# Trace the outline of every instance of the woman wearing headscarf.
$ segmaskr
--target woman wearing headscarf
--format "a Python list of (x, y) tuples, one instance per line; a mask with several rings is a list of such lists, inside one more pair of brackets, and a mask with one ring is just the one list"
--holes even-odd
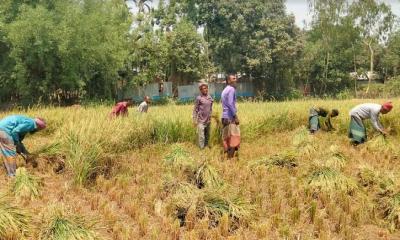
[(22, 142), (26, 135), (26, 134), (31, 133), (31, 134), (39, 130), (46, 128), (46, 122), (41, 118), (30, 118), (25, 116), (19, 115), (12, 115), (2, 119), (0, 122), (0, 150), (2, 154), (4, 163), (7, 173), (9, 177), (14, 177), (17, 168), (16, 163), (16, 159), (17, 153), (20, 154), (25, 158), (29, 153)]

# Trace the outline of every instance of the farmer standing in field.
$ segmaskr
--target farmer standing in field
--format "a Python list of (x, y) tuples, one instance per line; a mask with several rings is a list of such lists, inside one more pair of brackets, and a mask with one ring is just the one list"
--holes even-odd
[(110, 112), (110, 117), (127, 116), (128, 116), (128, 107), (132, 105), (132, 101), (130, 100), (126, 101), (122, 101), (117, 103), (113, 108), (111, 114)]
[(16, 157), (17, 153), (22, 155), (26, 161), (28, 159), (29, 153), (22, 142), (24, 138), (27, 133), (33, 133), (39, 130), (46, 128), (46, 122), (41, 118), (30, 118), (25, 116), (19, 115), (12, 115), (4, 118), (0, 121), (0, 149), (3, 156), (4, 164), (6, 168), (9, 177), (14, 177), (17, 168), (16, 163)]
[(337, 117), (339, 115), (339, 111), (336, 109), (332, 109), (331, 113), (327, 110), (321, 107), (313, 107), (310, 109), (309, 120), (309, 130), (311, 134), (313, 134), (317, 132), (321, 127), (320, 122), (320, 117), (324, 117), (325, 119), (324, 124), (327, 131), (330, 131), (335, 130), (332, 125), (331, 120), (331, 118)]
[(222, 117), (222, 122), (223, 126), (222, 135), (224, 150), (227, 154), (228, 158), (232, 158), (239, 147), (240, 143), (240, 137), (239, 120), (237, 116), (236, 99), (236, 89), (237, 79), (234, 74), (229, 74), (226, 79), (226, 83), (227, 85), (223, 91), (221, 95), (222, 106), (223, 110)]
[(211, 96), (208, 93), (208, 85), (204, 82), (200, 82), (199, 86), (200, 94), (196, 99), (194, 108), (193, 113), (193, 123), (197, 128), (198, 140), (198, 144), (201, 149), (203, 149), (208, 146), (210, 135), (211, 120), (213, 100)]
[(145, 96), (144, 99), (144, 101), (140, 104), (138, 108), (138, 112), (143, 113), (147, 113), (148, 109), (148, 106), (150, 102), (150, 98), (149, 96)]
[(371, 119), (372, 124), (375, 129), (385, 136), (388, 134), (382, 125), (379, 120), (379, 113), (386, 114), (392, 110), (393, 106), (391, 102), (387, 102), (381, 105), (379, 104), (369, 103), (361, 104), (353, 108), (350, 112), (351, 121), (350, 122), (349, 133), (348, 135), (351, 140), (352, 144), (357, 145), (365, 142), (367, 138), (366, 129), (362, 121), (366, 119)]

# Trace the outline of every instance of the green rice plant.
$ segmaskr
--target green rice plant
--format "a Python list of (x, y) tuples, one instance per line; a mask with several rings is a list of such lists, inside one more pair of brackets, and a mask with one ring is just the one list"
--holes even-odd
[(0, 239), (9, 240), (19, 239), (23, 239), (23, 237), (27, 235), (31, 228), (29, 224), (30, 220), (30, 216), (27, 215), (24, 211), (10, 203), (14, 201), (12, 199), (4, 195), (0, 197)]
[(11, 186), (11, 190), (16, 197), (20, 199), (28, 199), (32, 200), (39, 197), (40, 195), (40, 188), (41, 184), (40, 180), (36, 177), (32, 175), (27, 172), (26, 168), (21, 167), (16, 170), (16, 176)]
[(59, 142), (56, 142), (48, 144), (42, 146), (38, 149), (31, 153), (34, 155), (41, 155), (52, 156), (60, 154), (61, 150), (61, 143)]
[(214, 188), (218, 188), (222, 186), (223, 186), (224, 182), (223, 181), (218, 173), (215, 168), (206, 162), (205, 162), (198, 166), (195, 172), (195, 177), (194, 181), (198, 188), (209, 187)]
[(309, 190), (313, 193), (324, 193), (333, 194), (337, 192), (343, 192), (351, 194), (357, 189), (357, 185), (355, 181), (347, 177), (337, 170), (332, 168), (326, 167), (321, 167), (311, 172), (308, 178), (308, 183), (307, 190)]
[(269, 157), (265, 157), (261, 159), (251, 162), (250, 163), (250, 168), (256, 168), (260, 166), (267, 166), (268, 168), (276, 166), (276, 167), (287, 168), (293, 168), (298, 166), (297, 154), (293, 151), (287, 151), (282, 153), (273, 155)]
[(82, 137), (75, 133), (71, 131), (66, 134), (67, 154), (67, 163), (71, 170), (72, 170), (74, 183), (78, 185), (84, 185), (88, 183), (95, 173), (99, 166), (99, 159), (102, 153), (102, 149), (100, 145), (95, 143), (93, 144), (88, 144), (83, 141)]
[(44, 240), (95, 240), (100, 239), (95, 232), (94, 227), (96, 222), (88, 222), (87, 220), (80, 216), (67, 213), (63, 206), (52, 206), (45, 214), (42, 220), (42, 229), (40, 230), (39, 239)]
[(194, 169), (195, 165), (195, 161), (194, 160), (190, 155), (191, 154), (180, 145), (174, 145), (171, 150), (164, 158), (166, 165), (172, 167), (185, 168), (187, 167), (193, 169)]

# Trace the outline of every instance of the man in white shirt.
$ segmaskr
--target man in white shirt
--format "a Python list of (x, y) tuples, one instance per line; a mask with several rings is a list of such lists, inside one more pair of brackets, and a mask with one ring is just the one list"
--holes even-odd
[(372, 124), (374, 128), (382, 134), (387, 136), (387, 132), (382, 125), (379, 120), (379, 113), (386, 114), (392, 110), (393, 106), (391, 102), (387, 102), (381, 105), (379, 104), (369, 103), (361, 104), (353, 108), (350, 112), (351, 122), (350, 121), (349, 136), (353, 144), (357, 145), (365, 142), (367, 138), (366, 129), (362, 121), (366, 119), (371, 119)]
[(149, 96), (145, 96), (144, 99), (144, 101), (140, 104), (138, 108), (138, 112), (143, 113), (147, 113), (148, 109), (148, 105), (150, 102), (150, 98)]

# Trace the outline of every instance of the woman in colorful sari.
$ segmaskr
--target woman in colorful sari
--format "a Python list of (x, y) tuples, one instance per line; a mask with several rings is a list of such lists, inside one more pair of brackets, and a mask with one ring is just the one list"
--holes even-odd
[(326, 129), (326, 131), (330, 131), (334, 130), (333, 125), (332, 127), (331, 119), (338, 116), (340, 112), (336, 109), (332, 109), (331, 113), (327, 110), (321, 107), (313, 107), (310, 109), (309, 120), (309, 130), (311, 134), (313, 134), (317, 132), (321, 127), (320, 121), (320, 117), (324, 117), (325, 118), (324, 125)]
[(16, 162), (17, 153), (22, 155), (25, 159), (29, 153), (22, 142), (27, 133), (33, 133), (39, 130), (46, 128), (46, 122), (41, 118), (30, 118), (25, 116), (19, 115), (12, 115), (2, 119), (0, 122), (0, 150), (2, 154), (4, 163), (7, 173), (9, 177), (15, 177), (16, 167), (17, 169)]

